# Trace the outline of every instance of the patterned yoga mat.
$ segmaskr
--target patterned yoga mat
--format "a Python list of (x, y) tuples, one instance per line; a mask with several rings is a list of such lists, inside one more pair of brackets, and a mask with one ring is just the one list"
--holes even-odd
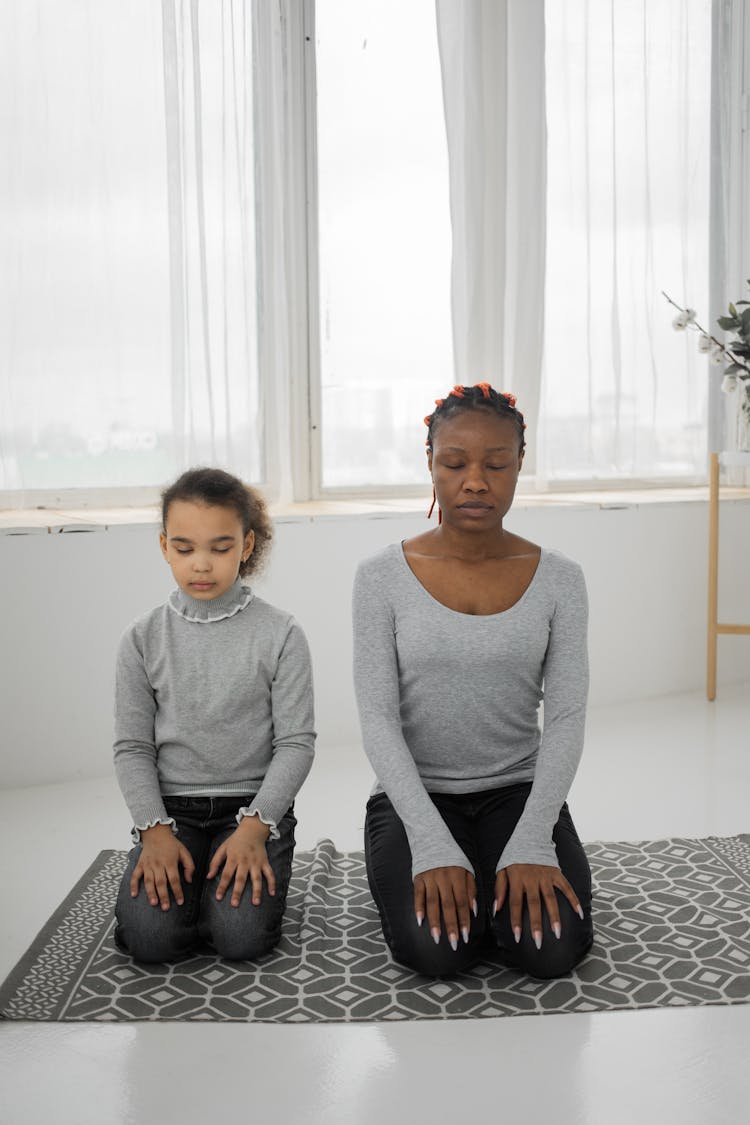
[(750, 836), (586, 845), (594, 876), (595, 946), (575, 972), (557, 981), (537, 981), (486, 960), (456, 980), (431, 980), (394, 965), (385, 946), (367, 884), (362, 852), (338, 854), (330, 840), (296, 856), (282, 940), (277, 950), (255, 963), (230, 963), (202, 953), (173, 966), (138, 966), (115, 948), (112, 911), (126, 852), (103, 851), (58, 909), (0, 989), (0, 1017), (11, 1020), (110, 1021), (260, 1021), (293, 1023), (462, 1018), (750, 1002)]

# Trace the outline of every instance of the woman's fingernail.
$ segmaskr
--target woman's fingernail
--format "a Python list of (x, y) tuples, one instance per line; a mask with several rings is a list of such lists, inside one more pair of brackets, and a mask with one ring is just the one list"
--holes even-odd
[(496, 915), (498, 908), (498, 904), (496, 899), (493, 903), (492, 912), (493, 919)]
[(469, 943), (469, 927), (463, 927), (461, 931), (462, 937), (465, 944)]
[(514, 927), (513, 930), (514, 938), (516, 943), (520, 943), (521, 937), (521, 927)]
[(454, 952), (458, 950), (458, 940), (455, 934), (451, 933), (449, 937), (449, 941), (452, 948)]
[(533, 931), (533, 938), (537, 949), (540, 950), (542, 943), (542, 935), (540, 931)]
[(479, 917), (478, 916), (478, 905), (475, 897), (472, 901), (472, 911), (475, 918)]
[(561, 937), (561, 925), (559, 922), (555, 922), (552, 927), (554, 934), (559, 941)]
[(416, 912), (416, 917), (417, 925), (421, 928), (424, 918), (424, 914), (420, 911)]
[(434, 926), (431, 930), (431, 934), (435, 944), (439, 944), (440, 938), (440, 930)]
[(584, 913), (580, 905), (580, 903), (577, 908), (577, 911), (581, 920), (584, 920)]

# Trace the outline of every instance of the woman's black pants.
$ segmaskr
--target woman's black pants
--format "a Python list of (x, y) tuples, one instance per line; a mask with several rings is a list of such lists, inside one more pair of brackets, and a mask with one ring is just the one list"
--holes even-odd
[(368, 801), (365, 829), (365, 849), (369, 885), (380, 914), (384, 937), (396, 961), (416, 971), (434, 977), (452, 976), (472, 967), (480, 959), (495, 955), (505, 965), (538, 978), (554, 978), (566, 974), (584, 957), (593, 943), (590, 866), (565, 803), (552, 833), (560, 868), (577, 894), (585, 916), (582, 921), (563, 894), (556, 889), (561, 921), (561, 939), (555, 938), (545, 907), (542, 903), (543, 931), (541, 950), (536, 948), (529, 926), (528, 906), (524, 900), (521, 941), (516, 943), (511, 929), (508, 897), (494, 919), (492, 915), (497, 862), (522, 813), (532, 785), (527, 783), (471, 794), (429, 794), (457, 843), (474, 867), (477, 889), (478, 918), (472, 918), (468, 945), (460, 939), (457, 951), (452, 949), (443, 925), (439, 944), (435, 943), (426, 919), (421, 927), (416, 923), (410, 849), (403, 825), (386, 794), (377, 794)]

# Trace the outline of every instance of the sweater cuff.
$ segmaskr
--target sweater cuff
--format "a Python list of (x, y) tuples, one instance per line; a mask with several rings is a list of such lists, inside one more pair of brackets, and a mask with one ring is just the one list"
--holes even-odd
[(526, 846), (521, 842), (511, 840), (502, 853), (496, 867), (496, 873), (513, 864), (535, 864), (559, 868), (559, 862), (554, 844), (550, 844), (548, 847), (537, 844)]
[(475, 872), (473, 867), (461, 850), (457, 848), (456, 852), (427, 855), (414, 854), (412, 862), (412, 879), (425, 871), (439, 867), (453, 866), (462, 867), (474, 877)]
[(275, 840), (280, 838), (280, 834), (276, 822), (271, 819), (264, 817), (255, 803), (249, 806), (241, 807), (238, 812), (235, 819), (236, 819), (238, 826), (245, 817), (253, 816), (257, 816), (262, 823), (270, 828), (269, 839)]
[(177, 826), (174, 819), (170, 817), (157, 817), (144, 824), (138, 825), (134, 825), (131, 831), (131, 838), (134, 844), (141, 843), (141, 833), (159, 824), (170, 825), (175, 836), (177, 833)]

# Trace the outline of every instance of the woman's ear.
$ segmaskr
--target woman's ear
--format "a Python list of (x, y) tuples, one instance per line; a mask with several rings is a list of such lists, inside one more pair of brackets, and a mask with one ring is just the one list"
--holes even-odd
[(164, 530), (160, 531), (159, 539), (160, 547), (164, 557), (168, 562), (167, 542), (167, 538), (166, 534)]

